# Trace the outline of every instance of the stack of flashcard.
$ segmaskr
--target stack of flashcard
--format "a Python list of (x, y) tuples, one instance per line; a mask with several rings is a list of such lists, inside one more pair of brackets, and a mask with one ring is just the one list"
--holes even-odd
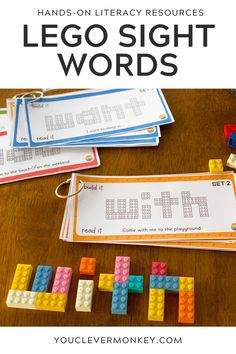
[(144, 245), (153, 245), (175, 247), (204, 248), (224, 250), (236, 250), (236, 202), (235, 198), (236, 188), (233, 172), (216, 173), (209, 173), (151, 176), (125, 177), (88, 176), (73, 174), (71, 180), (60, 236), (61, 240), (76, 242), (120, 243)]
[(9, 146), (10, 140), (8, 125), (8, 117), (6, 109), (0, 109), (0, 184), (36, 177), (53, 174), (79, 170), (89, 168), (100, 166), (99, 157), (96, 148), (87, 147), (81, 148), (73, 147), (71, 148), (67, 147), (63, 148), (59, 147), (51, 147), (29, 148), (25, 147), (15, 148)]
[(105, 147), (128, 146), (150, 146), (159, 144), (160, 130), (159, 126), (174, 122), (173, 118), (163, 95), (161, 91), (156, 89), (114, 89), (112, 90), (91, 90), (37, 98), (32, 97), (26, 98), (9, 99), (7, 102), (8, 112), (10, 119), (10, 143), (12, 147), (43, 147), (47, 146), (74, 147), (96, 147), (101, 146)]
[(37, 97), (38, 91), (19, 95), (19, 97), (7, 100), (7, 111), (2, 109), (0, 117), (0, 163), (1, 167), (0, 178), (0, 183), (4, 183), (27, 178), (100, 166), (99, 159), (96, 148), (100, 146), (107, 147), (130, 146), (154, 146), (159, 144), (160, 126), (174, 121), (167, 104), (161, 91), (156, 89), (117, 89), (113, 90), (91, 90), (44, 97)]

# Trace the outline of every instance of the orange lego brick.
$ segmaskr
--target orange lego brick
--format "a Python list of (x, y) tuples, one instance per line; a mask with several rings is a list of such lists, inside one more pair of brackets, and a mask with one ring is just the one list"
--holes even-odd
[(194, 312), (195, 308), (194, 303), (194, 292), (192, 291), (180, 291), (179, 294), (179, 309), (178, 322), (181, 323), (186, 323), (193, 324), (194, 322)]
[(80, 274), (89, 275), (95, 275), (96, 265), (96, 258), (92, 258), (82, 257), (81, 259), (80, 266), (79, 270)]

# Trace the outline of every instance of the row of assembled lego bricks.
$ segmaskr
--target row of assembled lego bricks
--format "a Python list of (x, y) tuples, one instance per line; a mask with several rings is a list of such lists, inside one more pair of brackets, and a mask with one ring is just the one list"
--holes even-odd
[[(7, 305), (11, 307), (55, 311), (65, 311), (72, 273), (72, 269), (68, 267), (58, 267), (56, 273), (51, 293), (47, 292), (52, 274), (52, 268), (49, 266), (38, 266), (32, 286), (32, 291), (27, 291), (32, 271), (32, 265), (18, 265), (7, 300)], [(183, 303), (179, 305), (179, 316), (180, 322), (187, 323), (193, 323), (194, 317), (194, 311), (192, 308), (194, 305), (194, 279), (190, 277), (167, 276), (167, 263), (154, 261), (152, 263), (152, 274), (150, 278), (149, 306), (148, 313), (148, 319), (154, 321), (164, 321), (164, 302), (165, 290), (180, 292), (179, 300)], [(143, 293), (143, 281), (144, 277), (141, 275), (130, 275), (130, 257), (123, 257), (117, 256), (115, 262), (115, 269), (114, 274), (100, 274), (98, 286), (98, 290), (112, 292), (112, 305), (111, 310), (112, 314), (127, 314), (128, 308), (128, 292), (139, 294)], [(94, 280), (79, 280), (75, 307), (77, 311), (91, 312), (94, 283)], [(83, 265), (82, 270), (80, 265), (80, 274), (87, 274), (91, 275), (95, 274), (96, 260), (83, 257), (81, 261)], [(180, 314), (181, 307), (182, 309), (182, 321)], [(183, 300), (186, 302), (184, 305)]]

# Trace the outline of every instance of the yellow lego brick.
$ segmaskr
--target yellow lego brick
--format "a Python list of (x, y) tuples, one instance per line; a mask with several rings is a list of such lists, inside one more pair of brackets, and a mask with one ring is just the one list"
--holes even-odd
[(28, 288), (32, 272), (33, 268), (31, 265), (27, 264), (18, 264), (16, 268), (16, 269), (12, 283), (11, 288), (11, 290), (19, 290), (24, 291), (28, 290)]
[(115, 274), (105, 274), (101, 273), (99, 276), (99, 280), (98, 287), (99, 291), (113, 292), (111, 291), (113, 291), (114, 275)]
[(194, 322), (195, 309), (194, 302), (194, 292), (192, 291), (180, 291), (179, 294), (179, 307), (178, 322), (180, 323), (184, 323), (193, 324)]
[(194, 278), (192, 277), (179, 277), (179, 291), (194, 291)]
[(209, 160), (209, 170), (212, 174), (213, 173), (223, 172), (223, 164), (221, 159), (213, 159)]
[(160, 289), (150, 288), (149, 291), (149, 297), (148, 316), (148, 320), (153, 321), (164, 321), (164, 307), (165, 295), (165, 291), (164, 289)]
[(57, 293), (48, 293), (39, 292), (37, 295), (35, 303), (35, 308), (38, 310), (50, 311), (65, 312), (67, 301), (67, 294)]

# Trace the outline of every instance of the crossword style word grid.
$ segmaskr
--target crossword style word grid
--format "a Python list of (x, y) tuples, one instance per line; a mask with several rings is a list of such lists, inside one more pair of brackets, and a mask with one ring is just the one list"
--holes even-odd
[[(123, 106), (120, 104), (110, 106), (108, 105), (101, 105), (101, 107), (95, 106), (88, 109), (75, 114), (69, 113), (50, 115), (45, 115), (44, 118), (46, 130), (51, 132), (57, 130), (74, 128), (81, 125), (85, 127), (92, 126), (99, 124), (103, 125), (104, 123), (108, 122), (124, 120), (129, 117), (130, 110), (135, 117), (140, 117), (143, 113), (141, 107), (146, 105), (145, 101), (141, 100), (139, 101), (136, 97), (131, 97)], [(32, 104), (32, 108), (44, 108), (46, 105), (38, 105)], [(165, 118), (165, 116), (162, 117)]]
[[(61, 148), (53, 147), (51, 148), (41, 148), (35, 149), (23, 148), (7, 149), (6, 152), (6, 162), (14, 162), (14, 163), (30, 161), (33, 160), (34, 156), (45, 157), (60, 155), (61, 151)], [(0, 149), (0, 165), (4, 165), (5, 164), (4, 155), (4, 149)]]
[[(139, 206), (138, 199), (106, 199), (105, 204), (105, 216), (106, 220), (138, 219), (139, 219)], [(200, 217), (209, 217), (209, 214), (207, 201), (207, 197), (202, 196), (200, 197), (191, 197), (191, 193), (188, 191), (181, 191), (181, 197), (183, 213), (183, 218), (194, 218), (192, 205), (197, 205), (198, 207)], [(164, 219), (171, 218), (173, 217), (172, 206), (180, 205), (179, 198), (171, 197), (170, 192), (166, 191), (161, 193), (161, 198), (154, 198), (154, 206), (158, 206), (162, 208), (162, 215)], [(141, 205), (142, 211), (141, 219), (152, 219), (151, 208), (151, 204)], [(143, 201), (151, 200), (151, 192), (141, 192), (141, 200)]]

